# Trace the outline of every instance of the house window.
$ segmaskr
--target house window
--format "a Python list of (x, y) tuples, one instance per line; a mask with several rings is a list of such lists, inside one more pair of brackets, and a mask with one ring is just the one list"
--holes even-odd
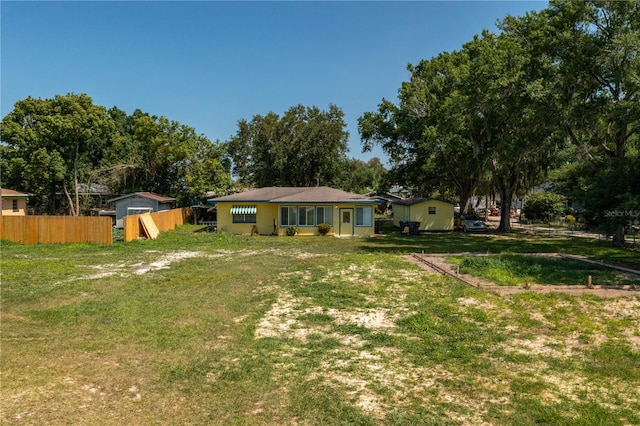
[(253, 224), (257, 223), (256, 216), (257, 211), (256, 206), (233, 206), (231, 209), (232, 219), (232, 223), (248, 223)]
[(281, 207), (280, 212), (280, 226), (297, 226), (297, 207)]
[(303, 207), (299, 207), (298, 210), (299, 226), (315, 226), (315, 208), (310, 206), (305, 206)]
[(18, 204), (18, 200), (12, 200), (12, 206), (13, 212), (17, 212), (19, 211)]
[(326, 224), (332, 225), (333, 223), (332, 216), (333, 218), (332, 212), (332, 208), (330, 207), (317, 207), (316, 210), (316, 220), (317, 224), (325, 223)]
[(428, 214), (431, 215), (435, 215), (436, 213), (436, 207), (434, 206), (429, 206), (428, 209)]
[(372, 209), (369, 205), (368, 207), (355, 207), (355, 225), (363, 227), (372, 227)]
[(256, 214), (234, 214), (233, 217), (233, 223), (250, 223), (255, 224), (256, 222)]

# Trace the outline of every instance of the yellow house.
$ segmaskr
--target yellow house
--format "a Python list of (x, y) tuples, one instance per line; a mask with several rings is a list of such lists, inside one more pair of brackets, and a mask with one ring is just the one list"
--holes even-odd
[(25, 216), (27, 213), (27, 202), (30, 194), (23, 193), (13, 190), (4, 188), (0, 188), (0, 198), (2, 202), (2, 208), (0, 215), (5, 216)]
[(373, 236), (375, 232), (374, 215), (374, 206), (382, 201), (376, 199), (328, 187), (267, 187), (207, 200), (217, 207), (217, 230), (236, 234), (263, 234), (286, 235), (289, 228), (297, 230), (297, 235), (319, 235), (318, 225), (324, 223), (330, 226), (329, 235), (340, 237), (364, 237)]
[(402, 229), (403, 222), (412, 222), (419, 223), (418, 228), (418, 232), (452, 232), (454, 229), (454, 203), (435, 198), (411, 198), (393, 202), (393, 225)]

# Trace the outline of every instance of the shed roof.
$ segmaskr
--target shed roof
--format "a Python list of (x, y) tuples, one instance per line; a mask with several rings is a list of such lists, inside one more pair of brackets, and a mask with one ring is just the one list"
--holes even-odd
[(396, 201), (393, 201), (392, 204), (396, 205), (402, 205), (409, 206), (425, 202), (435, 200), (433, 201), (438, 201), (454, 205), (454, 203), (443, 199), (433, 197), (430, 197), (426, 198), (409, 198)]
[(4, 188), (0, 188), (0, 194), (2, 197), (9, 198), (27, 198), (33, 195), (31, 194), (25, 193), (10, 189)]
[(324, 186), (322, 187), (266, 187), (244, 192), (229, 195), (208, 200), (215, 203), (220, 202), (251, 202), (288, 203), (378, 203), (382, 202), (377, 199)]
[(167, 203), (175, 201), (175, 198), (172, 198), (157, 194), (150, 192), (137, 192), (135, 193), (127, 194), (119, 197), (108, 200), (108, 202), (113, 202), (117, 201), (134, 196), (138, 196), (155, 200), (162, 203)]

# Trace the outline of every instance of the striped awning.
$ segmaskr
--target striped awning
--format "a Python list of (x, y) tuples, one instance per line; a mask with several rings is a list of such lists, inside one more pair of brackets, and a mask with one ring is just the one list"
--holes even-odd
[(256, 214), (257, 209), (256, 206), (232, 206), (231, 210), (231, 214), (233, 215), (246, 214)]

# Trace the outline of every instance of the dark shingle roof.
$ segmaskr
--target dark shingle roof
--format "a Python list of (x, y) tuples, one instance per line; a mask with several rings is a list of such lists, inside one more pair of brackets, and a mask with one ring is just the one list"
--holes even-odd
[(260, 202), (283, 203), (379, 203), (379, 200), (369, 197), (328, 187), (266, 187), (253, 190), (211, 199), (210, 202)]
[(112, 199), (107, 202), (112, 202), (116, 201), (133, 196), (137, 195), (143, 197), (153, 199), (160, 202), (166, 203), (175, 201), (175, 198), (172, 198), (157, 194), (150, 192), (136, 192)]
[(402, 205), (409, 206), (423, 202), (433, 200), (444, 202), (452, 205), (455, 204), (449, 201), (437, 198), (431, 197), (429, 198), (409, 198), (396, 201), (393, 201), (392, 204), (397, 205)]

